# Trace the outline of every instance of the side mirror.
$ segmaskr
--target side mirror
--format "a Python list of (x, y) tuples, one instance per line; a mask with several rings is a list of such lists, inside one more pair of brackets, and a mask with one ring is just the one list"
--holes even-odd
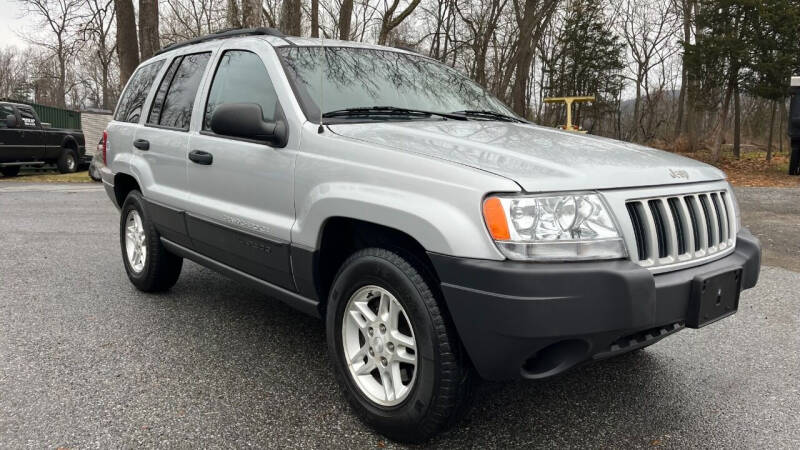
[(6, 124), (7, 128), (16, 128), (17, 126), (17, 120), (15, 115), (13, 114), (8, 114), (5, 119)]
[(288, 132), (285, 121), (279, 120), (272, 122), (264, 121), (261, 106), (253, 103), (230, 103), (216, 106), (211, 118), (211, 128), (214, 133), (222, 135), (268, 142), (277, 147), (284, 147), (288, 140)]

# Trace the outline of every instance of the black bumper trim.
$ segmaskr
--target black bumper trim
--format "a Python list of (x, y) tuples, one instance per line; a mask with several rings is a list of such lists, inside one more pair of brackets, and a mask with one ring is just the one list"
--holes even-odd
[(612, 347), (618, 340), (651, 330), (685, 324), (692, 282), (696, 276), (728, 268), (742, 268), (742, 290), (756, 285), (760, 268), (760, 244), (746, 229), (737, 235), (736, 251), (722, 258), (696, 267), (656, 275), (630, 261), (614, 261), (567, 263), (534, 263), (467, 259), (428, 253), (439, 277), (446, 303), (462, 341), (479, 374), (486, 379), (542, 378), (558, 374), (581, 363), (612, 356), (644, 346), (679, 330), (674, 329), (652, 341), (638, 345)]

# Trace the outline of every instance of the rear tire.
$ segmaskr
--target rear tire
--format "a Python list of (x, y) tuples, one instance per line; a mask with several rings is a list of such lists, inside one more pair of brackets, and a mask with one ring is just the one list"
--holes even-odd
[(57, 167), (60, 173), (73, 173), (77, 171), (78, 167), (77, 154), (73, 149), (69, 148), (64, 148), (57, 162)]
[(181, 272), (183, 259), (167, 251), (160, 240), (160, 236), (144, 207), (143, 197), (139, 191), (133, 190), (128, 195), (123, 204), (120, 219), (120, 242), (125, 269), (132, 284), (142, 291), (147, 292), (158, 292), (170, 289), (177, 281)]
[(101, 176), (99, 170), (96, 166), (96, 165), (92, 163), (89, 167), (88, 170), (89, 177), (94, 181), (99, 182), (101, 181)]
[[(471, 371), (453, 326), (440, 308), (435, 282), (427, 275), (428, 271), (412, 256), (380, 248), (370, 248), (355, 252), (342, 266), (332, 286), (326, 316), (326, 324), (328, 347), (337, 379), (354, 411), (369, 425), (388, 437), (401, 442), (416, 443), (424, 441), (453, 424), (463, 413), (470, 401)], [(391, 309), (380, 310), (383, 300), (388, 297), (388, 308), (401, 306), (393, 323), (383, 317), (394, 317)], [(400, 362), (410, 357), (416, 361), (412, 371), (411, 364)], [(400, 377), (402, 386), (393, 381)], [(366, 303), (372, 314), (363, 309)]]
[(21, 167), (19, 166), (8, 166), (0, 168), (0, 173), (1, 173), (6, 177), (14, 177), (18, 175), (20, 171)]

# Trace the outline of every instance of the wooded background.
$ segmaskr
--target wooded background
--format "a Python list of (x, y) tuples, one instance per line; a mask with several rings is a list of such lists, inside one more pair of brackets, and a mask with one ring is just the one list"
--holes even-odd
[(597, 95), (596, 103), (576, 107), (575, 121), (595, 134), (687, 152), (709, 148), (716, 159), (722, 149), (732, 145), (734, 156), (750, 146), (767, 149), (767, 160), (775, 149), (786, 149), (787, 88), (791, 74), (800, 68), (800, 0), (336, 0), (138, 0), (20, 0), (18, 13), (36, 17), (39, 27), (18, 32), (31, 46), (0, 48), (0, 96), (71, 108), (113, 108), (123, 85), (137, 65), (165, 45), (229, 27), (272, 26), (289, 35), (341, 39), (408, 47), (461, 70), (529, 120), (551, 126), (564, 122), (565, 107), (541, 102), (546, 96)]

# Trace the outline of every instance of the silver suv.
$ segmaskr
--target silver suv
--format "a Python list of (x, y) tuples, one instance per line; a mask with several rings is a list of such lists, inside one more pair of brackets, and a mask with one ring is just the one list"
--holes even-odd
[(120, 241), (125, 269), (133, 285), (145, 292), (167, 290), (177, 282), (184, 257), (250, 284), (304, 312), (324, 318), (333, 370), (355, 412), (381, 433), (401, 441), (423, 441), (452, 422), (467, 403), (473, 376), (494, 380), (547, 378), (588, 362), (640, 349), (684, 328), (698, 328), (736, 312), (740, 291), (756, 285), (760, 266), (760, 244), (740, 223), (738, 206), (721, 170), (669, 153), (598, 137), (574, 134), (530, 124), (459, 72), (410, 51), (355, 43), (286, 37), (268, 28), (221, 32), (169, 47), (141, 65), (129, 81), (106, 133), (102, 178), (108, 195), (121, 210)]

